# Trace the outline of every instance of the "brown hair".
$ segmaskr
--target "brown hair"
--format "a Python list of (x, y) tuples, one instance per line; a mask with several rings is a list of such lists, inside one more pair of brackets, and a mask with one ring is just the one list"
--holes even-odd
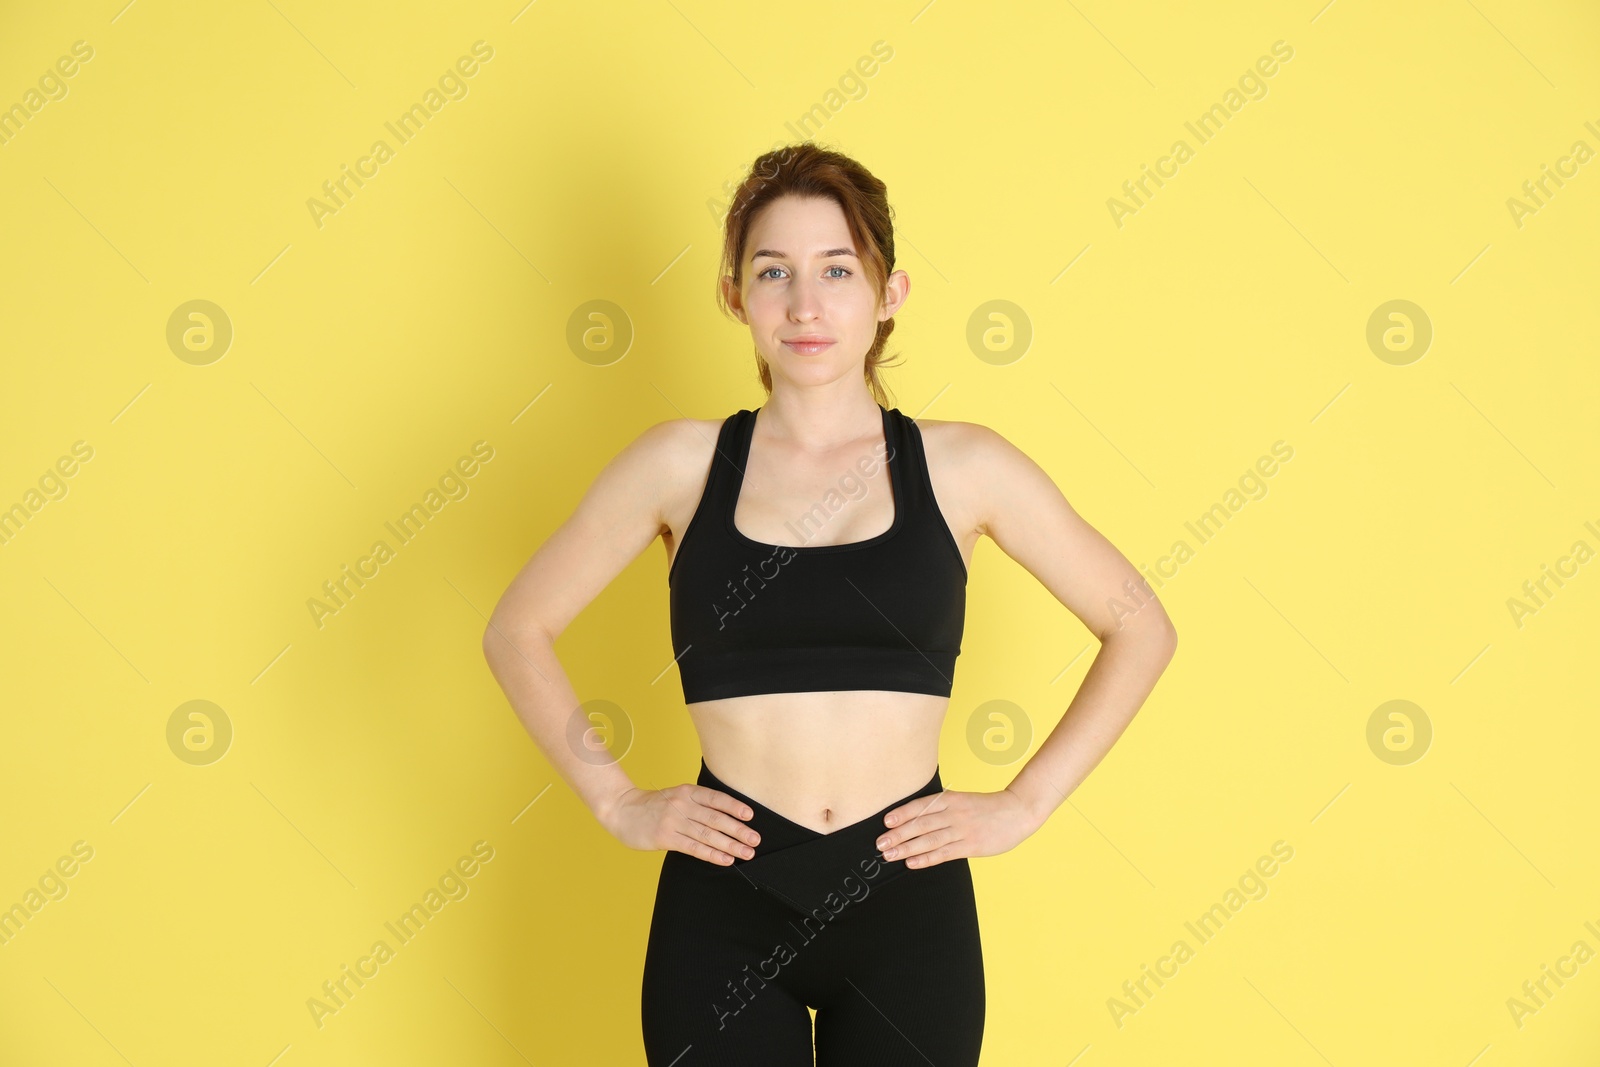
[[(808, 142), (776, 148), (758, 157), (733, 195), (725, 221), (725, 234), (716, 300), (725, 315), (732, 311), (720, 284), (720, 277), (731, 277), (734, 288), (742, 288), (742, 259), (752, 218), (769, 203), (785, 195), (829, 199), (840, 206), (865, 273), (882, 303), (886, 282), (895, 262), (892, 211), (886, 196), (886, 185), (849, 156)], [(895, 325), (892, 317), (878, 323), (875, 337), (865, 356), (864, 379), (876, 401), (885, 407), (892, 406), (878, 371), (887, 364), (883, 348)], [(757, 350), (756, 357), (759, 379), (768, 396), (773, 391), (770, 367)]]

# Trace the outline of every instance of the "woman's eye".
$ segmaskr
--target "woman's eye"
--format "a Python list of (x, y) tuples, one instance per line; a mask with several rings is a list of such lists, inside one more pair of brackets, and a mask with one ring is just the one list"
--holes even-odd
[[(844, 277), (848, 277), (852, 272), (841, 266), (834, 266), (828, 267), (826, 273), (833, 271), (841, 271), (843, 275), (838, 275), (834, 276), (835, 280)], [(766, 279), (771, 271), (780, 271), (784, 268), (774, 267), (769, 267), (757, 274), (755, 278), (762, 279)]]

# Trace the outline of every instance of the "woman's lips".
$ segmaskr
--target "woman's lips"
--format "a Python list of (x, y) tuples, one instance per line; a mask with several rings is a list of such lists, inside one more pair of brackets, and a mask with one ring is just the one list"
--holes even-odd
[(800, 354), (818, 354), (836, 342), (830, 341), (784, 341), (785, 346)]

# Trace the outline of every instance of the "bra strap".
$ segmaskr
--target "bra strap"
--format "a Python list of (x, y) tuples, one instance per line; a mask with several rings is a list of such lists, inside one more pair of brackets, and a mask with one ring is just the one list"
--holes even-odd
[(913, 512), (924, 512), (930, 502), (927, 490), (926, 457), (918, 429), (909, 417), (895, 408), (890, 410), (890, 424), (895, 433), (891, 443), (895, 449), (892, 462), (893, 476), (901, 480), (900, 490), (901, 498)]
[(740, 470), (746, 459), (739, 452), (748, 411), (740, 410), (726, 418), (720, 427), (705, 494), (718, 510), (719, 514), (726, 509), (733, 487), (741, 476)]

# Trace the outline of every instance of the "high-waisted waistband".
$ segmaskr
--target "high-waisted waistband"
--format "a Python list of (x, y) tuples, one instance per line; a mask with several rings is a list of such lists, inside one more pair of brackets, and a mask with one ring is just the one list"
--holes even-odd
[(732, 868), (800, 913), (813, 913), (822, 908), (835, 915), (847, 902), (864, 899), (870, 891), (917, 869), (907, 868), (904, 860), (885, 861), (875, 841), (887, 828), (882, 820), (889, 811), (914, 799), (944, 791), (938, 769), (925, 785), (867, 817), (826, 835), (791, 821), (716, 778), (702, 759), (697, 783), (729, 794), (749, 805), (755, 815), (745, 822), (761, 836), (752, 859), (735, 858)]

